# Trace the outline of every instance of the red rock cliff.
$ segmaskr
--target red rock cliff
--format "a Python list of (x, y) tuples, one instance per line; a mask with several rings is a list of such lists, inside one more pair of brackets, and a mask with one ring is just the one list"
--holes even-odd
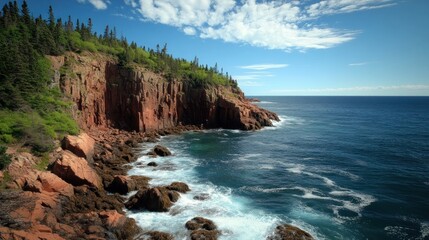
[(75, 104), (73, 111), (75, 119), (79, 122), (82, 128), (87, 129), (95, 127), (113, 127), (127, 130), (146, 131), (151, 131), (174, 127), (180, 124), (202, 125), (206, 128), (223, 128), (249, 130), (259, 129), (264, 126), (272, 126), (271, 120), (279, 120), (276, 114), (260, 108), (246, 100), (240, 90), (222, 86), (202, 88), (193, 88), (185, 82), (177, 81), (168, 81), (161, 75), (140, 67), (131, 70), (119, 67), (114, 59), (106, 55), (89, 53), (78, 54), (68, 53), (63, 56), (51, 57), (51, 61), (56, 74), (54, 83), (59, 84), (60, 88)]

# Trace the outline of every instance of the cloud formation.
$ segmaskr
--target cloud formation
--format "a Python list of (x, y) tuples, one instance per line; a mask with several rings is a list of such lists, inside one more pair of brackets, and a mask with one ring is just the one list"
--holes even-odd
[(240, 66), (240, 68), (245, 69), (260, 71), (261, 70), (275, 69), (288, 67), (288, 64), (256, 64), (254, 65)]
[(280, 89), (272, 90), (273, 93), (312, 93), (316, 94), (323, 93), (349, 92), (356, 92), (379, 91), (403, 90), (415, 91), (428, 90), (429, 90), (429, 85), (410, 84), (408, 85), (403, 85), (381, 86), (362, 86), (342, 88), (321, 88), (315, 89), (317, 88), (309, 89)]
[[(108, 1), (98, 0), (88, 0), (88, 2), (92, 4), (96, 9), (102, 10), (107, 9), (107, 5)], [(80, 3), (84, 3), (87, 1), (85, 0), (76, 0)]]
[(357, 32), (336, 29), (321, 25), (314, 25), (314, 21), (325, 15), (339, 14), (385, 7), (394, 4), (392, 0), (326, 0), (311, 4), (306, 1), (267, 1), (245, 0), (241, 1), (227, 0), (140, 0), (137, 4), (136, 0), (123, 0), (126, 4), (138, 10), (144, 20), (156, 22), (177, 27), (189, 35), (196, 35), (202, 38), (219, 39), (227, 42), (242, 43), (270, 49), (293, 50), (320, 49), (329, 48), (353, 39)]

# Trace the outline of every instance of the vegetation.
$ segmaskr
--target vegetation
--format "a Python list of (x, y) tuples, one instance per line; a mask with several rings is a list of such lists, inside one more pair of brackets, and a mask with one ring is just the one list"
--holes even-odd
[(48, 54), (61, 54), (64, 50), (63, 44), (66, 40), (62, 33), (62, 24), (56, 23), (53, 17), (53, 12), (51, 7), (49, 21), (45, 21), (40, 17), (33, 19), (30, 15), (26, 2), (24, 1), (20, 10), (15, 1), (4, 5), (0, 14), (0, 143), (6, 144), (21, 142), (31, 147), (34, 152), (39, 154), (49, 151), (53, 146), (53, 139), (57, 138), (64, 134), (78, 134), (78, 127), (69, 114), (70, 104), (63, 99), (58, 88), (50, 87), (52, 76), (49, 60), (44, 56)]
[(0, 170), (4, 169), (11, 161), (10, 157), (7, 153), (6, 155), (6, 147), (2, 146), (0, 146)]
[[(213, 67), (200, 65), (197, 57), (192, 61), (174, 58), (168, 53), (166, 44), (161, 48), (158, 44), (155, 50), (137, 46), (135, 42), (128, 43), (125, 37), (118, 38), (115, 28), (106, 27), (102, 35), (94, 32), (91, 18), (85, 23), (78, 20), (74, 23), (70, 15), (65, 22), (60, 18), (56, 20), (52, 6), (48, 10), (48, 19), (43, 19), (41, 15), (35, 18), (31, 15), (26, 2), (22, 3), (21, 8), (15, 1), (6, 3), (0, 11), (0, 143), (5, 144), (20, 142), (32, 147), (33, 151), (41, 154), (52, 149), (52, 140), (60, 137), (64, 134), (76, 134), (79, 130), (69, 113), (70, 105), (62, 96), (58, 88), (52, 86), (53, 73), (46, 55), (60, 55), (67, 51), (73, 51), (78, 53), (84, 51), (107, 53), (117, 58), (120, 66), (127, 68), (131, 68), (138, 64), (165, 76), (167, 80), (187, 81), (192, 86), (196, 88), (214, 85), (219, 85), (237, 87), (237, 83), (226, 73), (218, 69), (217, 64)], [(62, 67), (59, 72), (69, 73), (68, 67)]]

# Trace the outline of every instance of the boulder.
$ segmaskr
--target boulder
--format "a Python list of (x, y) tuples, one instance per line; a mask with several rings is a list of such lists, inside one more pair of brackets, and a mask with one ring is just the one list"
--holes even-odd
[(169, 149), (165, 147), (160, 145), (157, 145), (153, 148), (153, 152), (158, 156), (164, 157), (165, 156), (170, 156), (171, 154), (172, 153), (168, 150)]
[(129, 209), (145, 209), (149, 211), (159, 212), (163, 212), (168, 211), (171, 206), (173, 205), (171, 195), (169, 190), (163, 187), (157, 187), (138, 191), (135, 195), (130, 198), (129, 201), (124, 204)]
[(156, 167), (159, 165), (155, 162), (149, 162), (147, 165), (147, 166)]
[(37, 179), (41, 184), (42, 188), (43, 191), (50, 192), (54, 192), (64, 196), (70, 197), (74, 195), (74, 190), (72, 185), (66, 182), (60, 178), (56, 175), (50, 172), (40, 172)]
[(69, 135), (65, 137), (62, 141), (62, 147), (64, 150), (68, 150), (76, 155), (76, 156), (84, 158), (88, 160), (92, 159), (92, 158), (94, 151), (95, 140), (85, 133), (81, 133), (80, 135), (76, 136)]
[(205, 218), (200, 217), (196, 217), (186, 222), (185, 227), (189, 230), (193, 230), (204, 229), (209, 231), (214, 230), (217, 228), (213, 221), (210, 220)]
[(313, 240), (314, 238), (308, 233), (302, 230), (297, 227), (287, 224), (282, 224), (284, 225), (279, 225), (275, 230), (274, 234), (268, 237), (267, 240), (286, 240), (284, 239), (291, 240)]
[(106, 211), (102, 211), (98, 213), (99, 216), (102, 220), (104, 224), (110, 228), (117, 228), (122, 227), (125, 223), (127, 219), (125, 216), (125, 215), (119, 213), (115, 210), (108, 210)]
[(191, 231), (191, 240), (216, 240), (219, 234), (217, 227), (214, 223), (214, 222), (208, 219), (200, 217), (196, 217), (186, 222), (185, 227), (189, 230)]
[(167, 189), (183, 193), (185, 193), (189, 191), (190, 191), (190, 189), (186, 183), (180, 182), (174, 182), (172, 183), (168, 186), (166, 187)]
[(116, 175), (113, 180), (109, 185), (107, 189), (109, 191), (113, 193), (118, 193), (123, 195), (126, 194), (131, 191), (136, 190), (136, 182), (132, 179), (126, 176), (118, 175)]
[(88, 163), (84, 158), (78, 157), (69, 151), (64, 151), (60, 159), (56, 160), (52, 168), (52, 172), (58, 176), (65, 181), (75, 186), (87, 185), (99, 188), (102, 186), (100, 177), (98, 175), (95, 171)]
[(149, 187), (149, 182), (151, 178), (143, 176), (130, 176), (131, 179), (135, 181), (136, 185), (136, 190), (141, 190), (148, 189)]

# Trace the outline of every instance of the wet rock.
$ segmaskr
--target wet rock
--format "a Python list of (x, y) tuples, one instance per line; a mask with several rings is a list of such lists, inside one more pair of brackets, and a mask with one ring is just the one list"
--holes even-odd
[(149, 162), (147, 165), (147, 166), (156, 167), (159, 165), (155, 162)]
[(165, 156), (170, 156), (171, 154), (172, 153), (168, 150), (169, 149), (165, 147), (160, 145), (156, 145), (153, 150), (154, 153), (158, 156), (164, 157)]
[(180, 197), (180, 194), (178, 192), (174, 191), (169, 191), (168, 194), (168, 196), (171, 202), (177, 202)]
[(81, 158), (68, 151), (64, 151), (60, 159), (56, 160), (52, 168), (52, 172), (58, 176), (65, 181), (75, 186), (86, 185), (92, 186), (98, 188), (102, 188), (101, 179), (92, 167), (88, 163), (84, 158)]
[(136, 182), (132, 179), (126, 176), (118, 175), (116, 176), (115, 176), (113, 180), (108, 187), (107, 190), (113, 193), (118, 193), (123, 195), (126, 194), (131, 191), (136, 190)]
[(193, 197), (193, 199), (202, 201), (206, 200), (210, 198), (210, 195), (206, 193), (202, 193), (202, 194), (197, 195)]
[(155, 187), (157, 188), (152, 188), (145, 190), (140, 190), (125, 203), (125, 206), (129, 209), (146, 209), (150, 211), (160, 212), (164, 212), (169, 210), (169, 209), (173, 204), (170, 198), (169, 194), (169, 190), (163, 187)]
[(94, 148), (95, 140), (85, 133), (81, 133), (80, 135), (76, 136), (69, 135), (65, 137), (62, 141), (62, 148), (71, 152), (75, 154), (76, 156), (84, 158), (88, 160), (91, 160), (94, 152)]
[(314, 238), (308, 233), (296, 227), (288, 224), (278, 225), (277, 227), (274, 234), (268, 237), (267, 240), (313, 240)]
[(136, 185), (136, 190), (141, 190), (148, 189), (149, 187), (149, 182), (151, 179), (151, 178), (143, 176), (130, 176), (131, 179), (135, 181)]
[(218, 231), (210, 231), (203, 229), (199, 229), (201, 230), (196, 230), (191, 232), (191, 240), (217, 240), (219, 233)]
[(186, 183), (180, 182), (175, 182), (171, 183), (169, 186), (165, 187), (170, 190), (177, 191), (182, 193), (186, 193), (186, 192), (190, 191), (190, 189)]
[(174, 239), (172, 235), (171, 234), (157, 231), (150, 231), (145, 233), (144, 233), (140, 235), (140, 236), (135, 239), (137, 240), (172, 240)]
[(213, 221), (210, 220), (205, 218), (200, 217), (196, 217), (186, 222), (185, 227), (189, 230), (194, 230), (203, 229), (211, 231), (212, 230), (216, 230), (217, 227), (216, 226)]

